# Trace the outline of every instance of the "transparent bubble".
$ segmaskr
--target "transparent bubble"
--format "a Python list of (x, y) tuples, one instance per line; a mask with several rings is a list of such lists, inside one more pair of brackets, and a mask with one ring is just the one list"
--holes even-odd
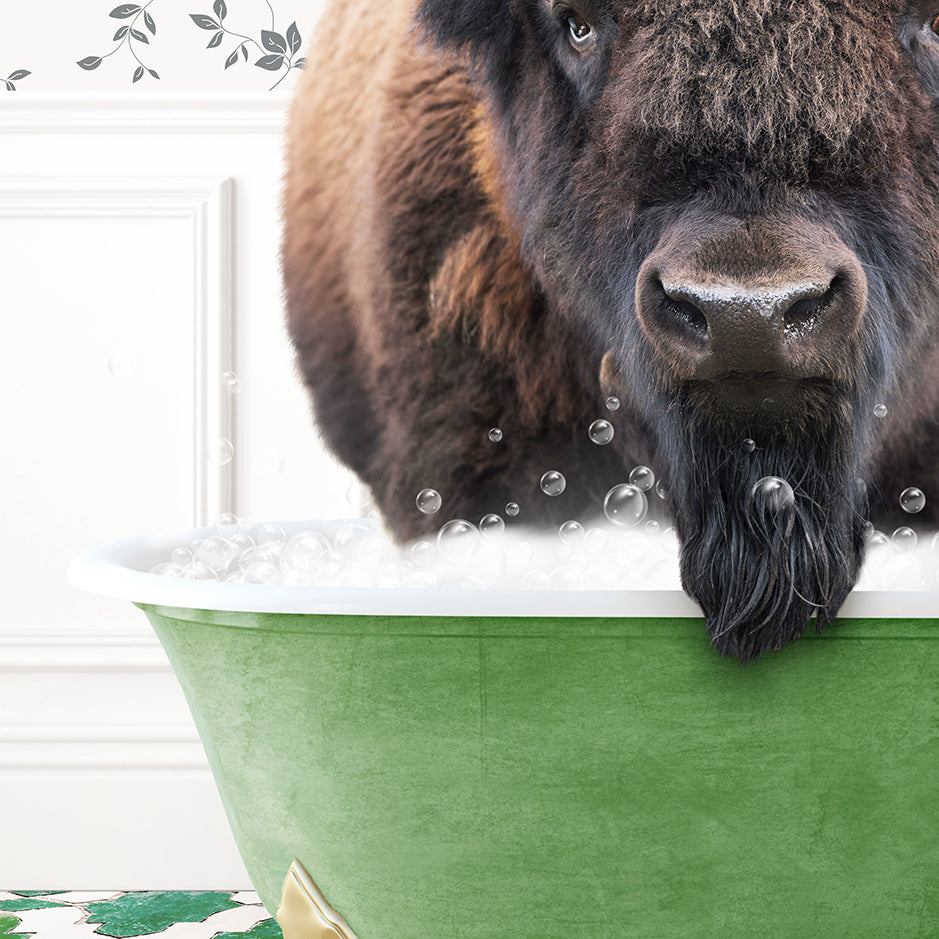
[(619, 409), (621, 403), (619, 398), (615, 396), (607, 396), (605, 403), (608, 410), (614, 411)]
[(489, 538), (494, 538), (503, 534), (505, 530), (505, 521), (498, 515), (493, 513), (489, 513), (480, 520), (479, 526), (479, 530), (481, 534)]
[(756, 445), (754, 440), (750, 438), (747, 438), (742, 441), (741, 448), (745, 453), (751, 453), (755, 451)]
[(780, 477), (766, 476), (757, 481), (751, 489), (750, 498), (758, 508), (776, 514), (790, 510), (794, 505), (794, 492), (788, 482)]
[(548, 573), (542, 570), (534, 569), (528, 571), (523, 575), (521, 583), (523, 589), (528, 590), (546, 590), (551, 589), (552, 585), (551, 579)]
[(588, 435), (591, 441), (598, 445), (605, 445), (611, 442), (614, 436), (614, 426), (608, 421), (603, 419), (599, 419), (592, 422), (588, 429)]
[(582, 588), (583, 584), (583, 578), (581, 572), (572, 566), (568, 565), (564, 565), (552, 570), (550, 574), (550, 584), (554, 589), (567, 590), (574, 590)]
[(409, 554), (411, 561), (418, 567), (422, 568), (431, 566), (434, 562), (437, 553), (434, 545), (424, 539), (416, 542), (411, 546)]
[(645, 526), (645, 530), (650, 534), (655, 535), (659, 533), (660, 527), (660, 523), (656, 520), (653, 519), (648, 521)]
[(609, 521), (618, 527), (630, 528), (639, 524), (645, 516), (647, 511), (647, 501), (645, 493), (634, 484), (623, 483), (611, 488), (606, 495), (604, 501), (604, 512)]
[(662, 481), (657, 481), (654, 488), (655, 493), (659, 498), (663, 500), (667, 499), (667, 494), (666, 490)]
[(210, 462), (216, 465), (225, 465), (232, 461), (234, 454), (234, 446), (227, 438), (219, 437), (209, 443), (207, 451), (207, 457)]
[(637, 466), (632, 469), (629, 475), (629, 482), (644, 492), (646, 492), (654, 486), (655, 480), (655, 475), (652, 469), (646, 466)]
[(170, 562), (162, 562), (151, 569), (149, 572), (156, 575), (175, 577), (182, 577), (186, 565), (181, 565)]
[(888, 410), (885, 404), (881, 403), (876, 405), (873, 409), (874, 415), (878, 418), (884, 418), (887, 414)]
[(235, 552), (227, 540), (217, 535), (206, 538), (196, 550), (193, 557), (194, 563), (205, 565), (219, 574), (225, 573), (233, 559)]
[(290, 569), (303, 574), (311, 574), (330, 553), (330, 542), (322, 533), (309, 530), (303, 530), (290, 536), (286, 543), (280, 558), (281, 570)]
[(549, 496), (555, 497), (561, 494), (566, 487), (566, 480), (562, 473), (555, 470), (549, 470), (542, 475), (540, 482), (540, 486), (543, 492)]
[(501, 429), (497, 427), (494, 427), (489, 430), (488, 435), (488, 439), (492, 442), (496, 443), (500, 442), (503, 438), (503, 433)]
[(514, 502), (508, 502), (505, 507), (505, 514), (511, 517), (515, 517), (519, 515), (520, 509), (519, 505)]
[(481, 544), (479, 550), (471, 553), (466, 559), (465, 568), (467, 574), (482, 585), (488, 586), (497, 582), (505, 572), (507, 567), (507, 557), (501, 546), (495, 543)]
[(896, 529), (891, 536), (891, 542), (896, 549), (901, 552), (908, 552), (914, 550), (918, 542), (918, 536), (914, 530), (906, 526), (903, 526)]
[(276, 524), (272, 523), (268, 523), (261, 526), (258, 531), (255, 539), (258, 545), (262, 545), (270, 543), (282, 543), (286, 541), (286, 535), (283, 528)]
[(920, 489), (913, 487), (909, 487), (904, 489), (900, 496), (899, 501), (901, 508), (908, 513), (913, 514), (920, 512), (924, 507), (926, 502), (926, 498), (924, 494)]
[(533, 546), (528, 541), (521, 540), (513, 542), (509, 547), (507, 553), (507, 560), (509, 568), (515, 571), (525, 570), (531, 563), (534, 555)]
[(172, 551), (170, 563), (183, 567), (191, 563), (193, 556), (193, 552), (189, 547), (181, 546), (176, 548)]
[(432, 572), (425, 570), (416, 570), (407, 574), (404, 579), (404, 586), (410, 589), (433, 589), (438, 586), (438, 582), (437, 578)]
[(585, 532), (584, 543), (585, 549), (592, 554), (600, 554), (606, 549), (609, 542), (609, 536), (606, 530), (599, 528), (592, 528)]
[(875, 529), (872, 529), (866, 536), (866, 540), (869, 547), (873, 548), (887, 544), (891, 541), (885, 533)]
[(437, 547), (440, 554), (448, 560), (460, 563), (464, 561), (478, 549), (480, 540), (479, 532), (472, 523), (464, 519), (454, 519), (445, 523), (438, 532), (437, 539)]
[(233, 513), (223, 513), (214, 521), (215, 530), (235, 528), (238, 524), (238, 517)]
[(771, 397), (767, 397), (762, 400), (762, 405), (764, 409), (769, 410), (775, 407), (776, 403), (775, 399)]
[(219, 580), (219, 573), (207, 565), (194, 560), (190, 565), (183, 569), (180, 576), (187, 579), (212, 580)]
[(229, 393), (234, 395), (240, 393), (242, 389), (242, 383), (234, 371), (224, 371), (221, 376), (222, 384)]
[(430, 515), (436, 513), (442, 507), (442, 499), (439, 493), (435, 489), (427, 488), (420, 491), (416, 498), (416, 503), (417, 507), (423, 514)]
[(584, 542), (585, 536), (585, 531), (581, 523), (575, 520), (567, 520), (559, 528), (558, 533), (561, 543), (570, 547), (575, 547), (580, 545)]

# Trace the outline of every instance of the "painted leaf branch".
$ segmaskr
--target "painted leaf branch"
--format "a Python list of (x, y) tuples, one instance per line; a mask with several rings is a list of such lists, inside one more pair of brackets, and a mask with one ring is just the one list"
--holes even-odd
[(249, 61), (248, 44), (255, 46), (263, 54), (252, 64), (262, 69), (273, 72), (284, 71), (271, 90), (279, 84), (293, 68), (302, 68), (306, 62), (304, 58), (294, 59), (301, 46), (301, 38), (296, 22), (291, 23), (284, 35), (274, 29), (261, 29), (260, 42), (249, 36), (231, 31), (223, 22), (228, 12), (224, 0), (215, 0), (213, 6), (214, 18), (205, 14), (189, 14), (193, 22), (201, 29), (214, 32), (206, 48), (217, 48), (227, 36), (241, 40), (225, 59), (224, 66), (226, 70), (238, 62), (240, 54), (245, 62)]
[(24, 69), (16, 69), (6, 77), (7, 78), (2, 80), (7, 91), (15, 91), (16, 89), (15, 82), (24, 78), (33, 73)]
[[(109, 12), (109, 18), (132, 21), (120, 26), (113, 35), (112, 42), (118, 43), (111, 51), (101, 56), (90, 55), (76, 62), (85, 71), (97, 69), (105, 58), (112, 56), (122, 48), (126, 47), (137, 63), (132, 76), (132, 82), (136, 83), (148, 72), (152, 78), (159, 80), (160, 76), (155, 70), (147, 66), (141, 59), (134, 44), (149, 45), (150, 41), (146, 31), (152, 36), (156, 36), (156, 23), (147, 9), (155, 0), (150, 0), (144, 5), (129, 3), (120, 4)], [(137, 28), (141, 18), (144, 29)]]

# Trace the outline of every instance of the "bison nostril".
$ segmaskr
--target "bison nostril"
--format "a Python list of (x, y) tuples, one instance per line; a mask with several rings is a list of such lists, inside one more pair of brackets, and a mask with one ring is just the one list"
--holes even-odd
[(667, 307), (675, 319), (692, 331), (706, 335), (708, 326), (706, 317), (695, 305), (683, 300), (677, 300), (669, 298), (667, 302)]
[(823, 294), (803, 297), (794, 301), (784, 312), (784, 324), (787, 329), (799, 329), (814, 325), (819, 316), (828, 308), (841, 286), (841, 277), (835, 277), (831, 282), (828, 288)]
[(677, 330), (682, 333), (703, 340), (707, 338), (708, 328), (707, 317), (701, 309), (683, 295), (681, 290), (670, 285), (666, 286), (659, 280), (655, 281), (655, 290), (658, 295), (660, 315), (665, 325)]

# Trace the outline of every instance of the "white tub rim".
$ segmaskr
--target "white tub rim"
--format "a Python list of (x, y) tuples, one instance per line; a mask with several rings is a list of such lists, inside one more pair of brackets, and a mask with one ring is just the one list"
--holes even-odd
[[(173, 548), (218, 533), (217, 527), (205, 527), (131, 536), (94, 547), (77, 556), (67, 568), (67, 581), (79, 589), (112, 598), (163, 607), (248, 613), (468, 617), (524, 617), (703, 618), (701, 608), (680, 589), (589, 589), (567, 590), (341, 587), (258, 585), (184, 579), (149, 573), (150, 569), (168, 557)], [(939, 592), (854, 589), (841, 608), (837, 619), (939, 619)], [(363, 519), (276, 522), (287, 534), (304, 529), (328, 530)]]

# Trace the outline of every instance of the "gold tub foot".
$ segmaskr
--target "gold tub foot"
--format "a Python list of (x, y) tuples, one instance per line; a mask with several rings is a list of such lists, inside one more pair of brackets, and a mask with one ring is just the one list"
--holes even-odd
[(276, 918), (280, 925), (285, 939), (357, 939), (341, 915), (333, 910), (299, 860), (294, 860), (285, 878), (281, 902), (276, 913)]

